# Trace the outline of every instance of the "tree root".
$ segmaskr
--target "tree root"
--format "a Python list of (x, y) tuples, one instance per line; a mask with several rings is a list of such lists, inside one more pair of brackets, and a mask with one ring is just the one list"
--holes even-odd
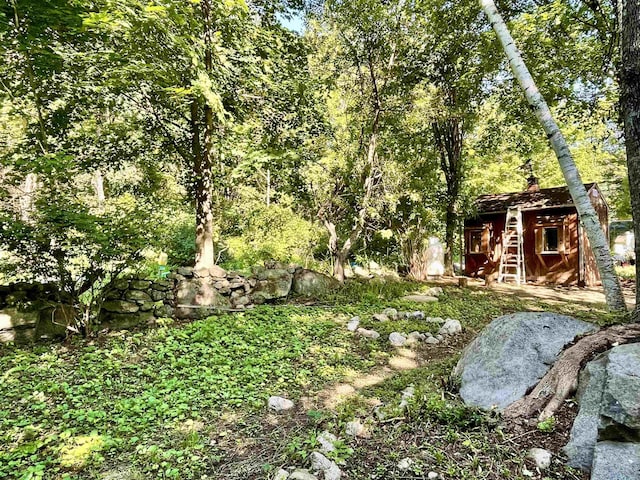
[(634, 323), (630, 324), (617, 325), (602, 329), (579, 339), (571, 346), (564, 350), (553, 366), (528, 395), (508, 406), (503, 413), (506, 418), (531, 418), (539, 411), (538, 421), (544, 421), (553, 415), (568, 397), (576, 391), (578, 384), (578, 378), (581, 368), (595, 355), (605, 351), (618, 344), (632, 343), (640, 341), (640, 324)]

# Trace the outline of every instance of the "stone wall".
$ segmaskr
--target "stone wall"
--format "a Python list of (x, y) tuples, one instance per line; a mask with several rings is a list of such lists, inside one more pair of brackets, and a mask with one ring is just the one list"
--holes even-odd
[(158, 318), (172, 317), (174, 313), (175, 293), (174, 295), (175, 284), (174, 280), (170, 279), (151, 280), (133, 277), (119, 279), (113, 283), (111, 287), (106, 293), (102, 304), (98, 321), (101, 327), (116, 329), (155, 324)]
[(7, 342), (25, 343), (38, 340), (62, 338), (66, 335), (67, 325), (72, 324), (76, 314), (69, 295), (59, 291), (54, 284), (39, 284), (17, 283), (9, 286), (0, 286), (0, 343)]
[[(204, 318), (220, 311), (240, 311), (266, 302), (284, 298), (292, 294), (304, 296), (316, 296), (339, 285), (335, 280), (325, 275), (298, 267), (275, 265), (270, 268), (255, 267), (249, 275), (227, 272), (218, 267), (202, 270), (184, 267), (170, 273), (167, 279), (153, 280), (135, 277), (118, 279), (105, 290), (98, 320), (98, 328), (121, 329), (155, 324), (158, 318), (172, 317), (181, 320)], [(73, 310), (70, 298), (66, 298), (67, 304), (60, 300), (61, 294), (51, 285), (14, 284), (6, 287), (0, 287), (0, 342), (12, 341), (23, 342), (66, 336), (66, 327), (80, 313)]]
[(195, 270), (191, 268), (181, 268), (168, 276), (175, 282), (175, 317), (179, 319), (189, 319), (206, 317), (216, 310), (241, 310), (270, 301), (286, 297), (293, 293), (306, 296), (313, 296), (336, 287), (340, 285), (333, 279), (323, 274), (293, 266), (287, 267), (276, 265), (271, 268), (254, 267), (250, 275), (245, 276), (232, 272), (228, 273), (218, 267), (206, 270)]

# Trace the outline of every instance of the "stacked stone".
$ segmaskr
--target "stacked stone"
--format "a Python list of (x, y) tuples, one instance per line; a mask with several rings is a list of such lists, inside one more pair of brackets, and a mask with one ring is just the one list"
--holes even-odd
[[(237, 311), (273, 300), (287, 297), (292, 291), (299, 295), (314, 296), (339, 286), (335, 280), (325, 275), (298, 267), (278, 265), (254, 268), (248, 277), (234, 272), (229, 273), (217, 266), (208, 269), (180, 268), (170, 274), (167, 279), (153, 280), (133, 277), (116, 280), (105, 293), (98, 320), (101, 328), (120, 329), (154, 324), (158, 318), (194, 319), (205, 318), (218, 311)], [(71, 325), (78, 316), (71, 306), (72, 302), (70, 296), (61, 294), (54, 285), (20, 283), (9, 286), (0, 286), (0, 341), (31, 341), (43, 338), (63, 337), (66, 333), (66, 326)]]
[(113, 288), (105, 296), (100, 315), (100, 323), (107, 327), (115, 329), (122, 328), (128, 328), (140, 325), (153, 324), (157, 318), (172, 317), (174, 312), (173, 306), (175, 298), (173, 281), (163, 279), (154, 281), (136, 278), (122, 278), (113, 283)]
[(35, 340), (60, 338), (66, 335), (66, 326), (72, 324), (76, 314), (73, 308), (70, 296), (64, 292), (59, 292), (55, 284), (45, 284), (21, 282), (10, 285), (0, 287), (0, 342), (6, 342), (27, 343)]
[(261, 304), (267, 301), (288, 296), (292, 288), (295, 268), (255, 268), (250, 276), (245, 277), (235, 272), (228, 273), (219, 267), (195, 270), (189, 267), (183, 267), (168, 276), (175, 282), (175, 316), (180, 319), (192, 319), (205, 317), (217, 310), (240, 310), (251, 307), (255, 304)]

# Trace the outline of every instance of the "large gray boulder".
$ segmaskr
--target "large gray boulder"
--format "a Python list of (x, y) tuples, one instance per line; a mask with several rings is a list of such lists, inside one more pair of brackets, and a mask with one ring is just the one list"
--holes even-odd
[(306, 269), (297, 269), (293, 276), (292, 291), (299, 295), (308, 296), (312, 297), (322, 295), (339, 288), (340, 284), (337, 280), (321, 273)]
[(461, 379), (460, 393), (466, 404), (486, 409), (494, 408), (503, 409), (526, 394), (526, 392), (538, 382), (554, 362), (560, 351), (577, 336), (595, 330), (594, 325), (567, 316), (550, 313), (524, 312), (499, 317), (483, 330), (465, 349), (454, 371)]
[(591, 480), (640, 480), (640, 443), (623, 443), (608, 441), (598, 443), (595, 449), (594, 459)]
[(253, 299), (255, 303), (262, 303), (267, 300), (282, 298), (288, 296), (291, 291), (293, 276), (288, 270), (282, 269), (262, 269), (256, 271), (255, 275), (257, 280), (255, 288), (252, 294)]
[(608, 354), (608, 362), (606, 368), (607, 377), (602, 399), (601, 417), (603, 417), (600, 426), (601, 436), (618, 437), (625, 434), (621, 432), (617, 435), (618, 426), (625, 431), (629, 430), (640, 433), (640, 344), (626, 344), (611, 349)]
[(574, 421), (569, 442), (564, 448), (568, 460), (567, 464), (571, 467), (589, 471), (593, 462), (593, 454), (598, 435), (599, 417), (603, 390), (606, 378), (606, 371), (607, 355), (603, 354), (586, 365), (580, 375), (578, 391), (576, 397), (580, 405), (579, 412)]
[[(624, 476), (606, 477), (606, 468), (615, 463), (626, 465), (634, 462), (624, 456), (625, 452), (631, 454), (640, 448), (640, 364), (640, 344), (628, 344), (615, 347), (587, 364), (580, 376), (577, 398), (580, 408), (571, 431), (570, 440), (565, 449), (570, 466), (584, 470), (592, 469), (595, 476), (597, 465), (601, 476), (591, 478), (625, 478), (634, 479), (640, 476)], [(625, 468), (620, 472), (628, 472)], [(640, 468), (636, 462), (636, 468)], [(635, 474), (640, 475), (640, 471)]]

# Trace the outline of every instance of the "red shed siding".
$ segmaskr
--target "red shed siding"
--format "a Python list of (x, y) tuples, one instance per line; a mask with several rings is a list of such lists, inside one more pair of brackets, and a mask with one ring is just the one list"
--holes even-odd
[[(599, 278), (594, 258), (583, 230), (579, 225), (577, 212), (573, 206), (533, 209), (522, 212), (524, 230), (523, 237), (526, 276), (528, 282), (570, 285), (586, 285), (590, 286), (598, 284)], [(497, 274), (502, 248), (502, 235), (504, 228), (505, 212), (479, 214), (479, 216), (465, 220), (465, 275), (476, 277), (485, 277), (492, 274)], [(589, 190), (590, 196), (606, 234), (608, 229), (608, 206), (594, 184)], [(476, 253), (469, 251), (471, 232), (481, 229), (490, 233), (487, 249)], [(557, 252), (544, 252), (541, 244), (545, 228), (558, 228), (559, 247)], [(594, 189), (598, 194), (593, 195)]]

